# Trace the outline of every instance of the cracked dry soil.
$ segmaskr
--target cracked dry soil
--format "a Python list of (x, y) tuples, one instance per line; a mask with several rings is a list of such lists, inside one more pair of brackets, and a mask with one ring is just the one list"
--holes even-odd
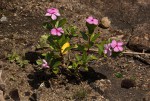
[[(0, 52), (1, 50), (0, 59), (0, 68), (3, 72), (2, 77), (6, 85), (4, 96), (6, 101), (93, 101), (150, 101), (150, 65), (144, 63), (138, 59), (131, 56), (124, 55), (120, 57), (114, 58), (102, 58), (98, 61), (94, 61), (89, 65), (95, 70), (84, 74), (89, 77), (79, 83), (78, 83), (71, 79), (68, 79), (62, 75), (55, 77), (46, 76), (42, 73), (37, 73), (35, 69), (37, 65), (33, 64), (28, 64), (25, 68), (21, 68), (14, 63), (9, 63), (6, 59), (6, 53), (11, 53), (14, 49), (19, 54), (23, 56), (26, 52), (35, 51), (35, 45), (37, 45), (40, 36), (44, 33), (49, 31), (42, 29), (42, 23), (48, 19), (44, 16), (46, 8), (55, 7), (61, 10), (62, 16), (68, 18), (70, 24), (76, 25), (79, 29), (84, 30), (85, 24), (85, 18), (92, 15), (99, 19), (106, 16), (111, 20), (112, 24), (110, 28), (106, 29), (98, 28), (98, 30), (102, 33), (100, 38), (96, 41), (100, 41), (107, 38), (114, 37), (123, 36), (122, 40), (127, 43), (130, 36), (135, 35), (134, 30), (138, 25), (145, 24), (149, 25), (150, 21), (150, 0), (0, 0), (0, 19), (4, 14), (9, 20), (5, 22), (0, 22)], [(123, 78), (119, 78), (115, 77), (115, 73), (119, 72), (123, 74)]]

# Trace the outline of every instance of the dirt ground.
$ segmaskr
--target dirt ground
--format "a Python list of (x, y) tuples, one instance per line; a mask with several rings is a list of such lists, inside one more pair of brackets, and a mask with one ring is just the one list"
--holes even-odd
[[(6, 58), (6, 53), (11, 53), (15, 51), (22, 56), (30, 52), (35, 52), (35, 47), (38, 43), (40, 36), (49, 31), (42, 29), (42, 22), (49, 20), (44, 16), (47, 8), (54, 7), (58, 8), (61, 12), (62, 16), (67, 18), (69, 24), (76, 25), (79, 29), (84, 30), (85, 26), (85, 18), (91, 15), (99, 19), (106, 16), (110, 19), (112, 23), (110, 28), (106, 29), (98, 28), (98, 31), (102, 33), (98, 41), (100, 41), (107, 38), (123, 36), (122, 40), (126, 44), (129, 40), (129, 39), (133, 34), (134, 28), (138, 25), (146, 23), (150, 23), (150, 0), (0, 0), (0, 19), (4, 14), (7, 18), (7, 21), (3, 22), (0, 22), (0, 69), (3, 70), (2, 78), (6, 84), (6, 88), (4, 94), (6, 101), (150, 101), (150, 65), (143, 62), (133, 56), (123, 55), (119, 57), (115, 58), (101, 58), (97, 61), (93, 61), (89, 66), (93, 68), (87, 73), (82, 74), (86, 76), (80, 83), (75, 81), (73, 78), (67, 78), (63, 75), (57, 76), (47, 76), (42, 72), (36, 72), (37, 65), (31, 63), (24, 67), (23, 69), (14, 63), (10, 63)], [(114, 74), (119, 72), (119, 73), (123, 74), (123, 78), (117, 78)]]

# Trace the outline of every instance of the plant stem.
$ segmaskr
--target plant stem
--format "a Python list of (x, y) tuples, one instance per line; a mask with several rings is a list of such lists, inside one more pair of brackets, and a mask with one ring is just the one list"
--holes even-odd
[(87, 55), (89, 53), (90, 45), (90, 36), (88, 34), (88, 44)]

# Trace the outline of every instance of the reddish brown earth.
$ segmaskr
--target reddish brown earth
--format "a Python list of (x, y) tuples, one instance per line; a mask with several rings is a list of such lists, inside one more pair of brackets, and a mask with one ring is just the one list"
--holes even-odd
[[(99, 19), (106, 16), (110, 19), (112, 23), (110, 29), (105, 29), (99, 28), (96, 30), (102, 32), (101, 36), (98, 41), (98, 42), (104, 39), (112, 37), (118, 37), (123, 36), (122, 40), (126, 43), (132, 39), (133, 41), (134, 36), (138, 36), (142, 37), (138, 31), (148, 35), (148, 39), (150, 34), (149, 35), (150, 12), (150, 0), (0, 0), (0, 19), (3, 14), (7, 17), (8, 21), (4, 22), (0, 22), (0, 68), (3, 72), (2, 74), (2, 78), (6, 85), (4, 95), (6, 101), (93, 101), (150, 101), (150, 66), (148, 62), (150, 58), (149, 56), (146, 57), (130, 55), (123, 55), (119, 57), (115, 58), (101, 58), (97, 61), (93, 61), (90, 65), (95, 71), (92, 70), (87, 73), (83, 73), (85, 78), (79, 83), (72, 78), (67, 78), (63, 75), (56, 77), (46, 75), (42, 72), (36, 72), (37, 65), (33, 64), (29, 64), (23, 68), (20, 67), (14, 63), (10, 63), (6, 58), (6, 54), (15, 51), (22, 56), (30, 52), (34, 52), (39, 39), (41, 35), (49, 31), (42, 29), (42, 23), (48, 20), (44, 15), (47, 8), (55, 7), (61, 10), (62, 16), (67, 18), (69, 24), (76, 25), (79, 29), (84, 30), (85, 26), (85, 18), (92, 15)], [(149, 45), (150, 39), (146, 40), (141, 40), (136, 46), (137, 48), (130, 48), (136, 51), (140, 43), (143, 45)], [(123, 76), (122, 78), (117, 78), (114, 74), (118, 72), (122, 72)], [(145, 27), (138, 27), (142, 25), (148, 25)], [(130, 47), (135, 47), (134, 43)], [(144, 58), (147, 62), (143, 62)]]

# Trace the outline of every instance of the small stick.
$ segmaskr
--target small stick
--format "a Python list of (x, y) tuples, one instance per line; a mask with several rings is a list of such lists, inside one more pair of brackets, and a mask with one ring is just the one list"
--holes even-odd
[(122, 52), (123, 54), (127, 54), (140, 55), (145, 55), (150, 56), (150, 54), (148, 53), (142, 53), (138, 52), (126, 51), (127, 52)]
[[(143, 53), (139, 52), (125, 51), (127, 52), (122, 52), (123, 54), (127, 54), (140, 55), (145, 55), (150, 56), (150, 53), (141, 52)], [(90, 51), (94, 52), (98, 52), (98, 50), (94, 49), (90, 49)]]

